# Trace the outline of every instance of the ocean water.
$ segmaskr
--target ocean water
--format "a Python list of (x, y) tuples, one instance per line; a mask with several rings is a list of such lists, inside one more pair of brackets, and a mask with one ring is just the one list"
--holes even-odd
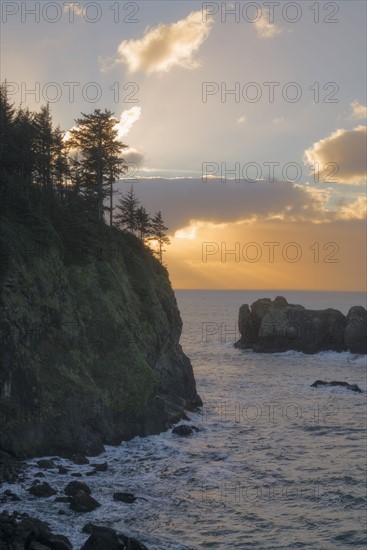
[[(24, 511), (47, 521), (55, 532), (66, 534), (78, 550), (87, 538), (80, 530), (88, 520), (139, 538), (152, 550), (257, 549), (261, 550), (290, 549), (328, 550), (353, 548), (366, 550), (366, 389), (366, 357), (357, 355), (329, 352), (311, 356), (295, 352), (267, 355), (234, 349), (233, 344), (239, 337), (236, 326), (239, 306), (261, 297), (272, 297), (282, 293), (289, 301), (317, 309), (334, 306), (346, 313), (351, 305), (366, 305), (363, 293), (308, 293), (281, 291), (175, 291), (184, 324), (181, 344), (192, 362), (199, 392), (204, 402), (201, 413), (189, 413), (190, 422), (201, 430), (191, 438), (180, 438), (169, 432), (145, 438), (136, 438), (117, 447), (110, 447), (92, 462), (108, 462), (109, 469), (94, 476), (83, 477), (102, 506), (90, 514), (77, 514), (69, 510), (67, 504), (53, 503), (54, 498), (35, 499), (27, 491), (34, 473), (39, 470), (31, 459), (27, 480), (17, 487), (23, 501), (7, 505), (6, 509)], [(358, 384), (365, 393), (359, 394), (343, 388), (310, 388), (315, 379), (342, 380)], [(74, 477), (44, 470), (48, 482), (62, 494), (64, 486)], [(138, 498), (134, 504), (114, 502), (112, 496), (115, 491), (133, 492)], [(70, 467), (71, 471), (85, 473), (91, 466), (77, 466), (61, 458), (57, 463)], [(57, 514), (62, 508), (66, 515)]]

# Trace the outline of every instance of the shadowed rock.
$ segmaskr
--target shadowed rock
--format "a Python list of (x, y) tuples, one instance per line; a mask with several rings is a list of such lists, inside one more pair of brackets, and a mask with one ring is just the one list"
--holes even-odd
[(19, 521), (19, 514), (15, 511), (11, 516), (5, 512), (0, 515), (0, 548), (6, 550), (20, 550), (24, 549), (33, 550), (74, 550), (68, 538), (62, 535), (53, 534), (46, 523), (34, 518), (28, 517), (24, 518)]
[(86, 493), (82, 490), (79, 490), (72, 498), (70, 505), (70, 509), (76, 512), (83, 513), (91, 512), (97, 508), (100, 507), (100, 503), (95, 500), (91, 495)]
[(30, 487), (29, 492), (33, 495), (38, 497), (42, 497), (46, 498), (54, 495), (58, 492), (52, 488), (47, 482), (43, 482), (41, 483), (37, 483), (35, 484)]
[(194, 432), (198, 432), (200, 430), (198, 428), (192, 425), (180, 425), (173, 428), (172, 433), (179, 436), (184, 437), (193, 436)]
[(354, 306), (349, 311), (347, 315), (347, 323), (344, 335), (346, 345), (351, 353), (362, 354), (367, 354), (367, 312), (365, 308), (361, 306)]
[(362, 391), (358, 385), (356, 384), (350, 384), (346, 382), (342, 381), (334, 381), (328, 382), (320, 380), (316, 380), (311, 386), (316, 388), (320, 386), (326, 386), (333, 387), (337, 386), (344, 387), (350, 390), (355, 392), (362, 393)]
[(106, 527), (97, 526), (91, 523), (87, 523), (82, 531), (91, 535), (80, 550), (148, 550), (147, 546), (136, 539), (117, 532), (110, 528)]
[(347, 350), (344, 334), (347, 326), (347, 319), (340, 311), (331, 308), (323, 310), (308, 310), (301, 305), (289, 304), (284, 297), (279, 296), (273, 301), (267, 298), (257, 300), (249, 307), (246, 303), (240, 307), (238, 324), (241, 337), (234, 346), (243, 349), (252, 349), (257, 352), (282, 352), (293, 350), (308, 353), (314, 353), (331, 350), (340, 352)]
[(77, 492), (81, 490), (85, 492), (85, 493), (89, 495), (91, 494), (91, 490), (88, 485), (82, 482), (76, 481), (72, 481), (65, 487), (64, 491), (66, 495), (70, 496), (74, 496)]
[(116, 492), (115, 494), (114, 492), (113, 499), (116, 501), (122, 502), (130, 504), (134, 503), (137, 499), (132, 493), (120, 492)]

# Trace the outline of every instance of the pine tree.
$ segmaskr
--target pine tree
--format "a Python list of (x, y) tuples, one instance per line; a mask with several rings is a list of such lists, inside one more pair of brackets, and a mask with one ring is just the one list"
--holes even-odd
[(34, 167), (37, 174), (36, 177), (38, 183), (49, 188), (52, 186), (52, 156), (54, 137), (54, 133), (51, 113), (49, 103), (45, 106), (42, 106), (40, 112), (34, 115), (34, 129), (35, 129), (33, 142), (34, 162)]
[(133, 185), (124, 197), (123, 194), (117, 206), (118, 213), (115, 217), (115, 222), (118, 227), (125, 229), (134, 234), (137, 228), (137, 214), (138, 206), (140, 203), (134, 192)]
[(151, 240), (157, 241), (158, 249), (155, 253), (158, 257), (161, 264), (163, 264), (163, 253), (165, 252), (164, 248), (163, 248), (165, 244), (168, 245), (170, 244), (170, 240), (166, 233), (168, 229), (164, 224), (162, 217), (161, 211), (158, 211), (155, 215), (151, 222)]
[(34, 119), (33, 113), (28, 108), (24, 109), (21, 106), (16, 113), (14, 120), (15, 146), (15, 153), (17, 160), (16, 172), (22, 182), (26, 181), (31, 182), (33, 173), (35, 168), (35, 163), (33, 146), (35, 134)]
[(51, 173), (53, 183), (56, 187), (58, 192), (58, 196), (61, 200), (64, 196), (64, 187), (65, 179), (70, 175), (70, 171), (67, 154), (67, 147), (64, 138), (65, 135), (58, 126), (53, 132), (52, 156)]
[(113, 117), (113, 113), (108, 110), (102, 111), (98, 109), (89, 115), (82, 113), (82, 118), (76, 120), (76, 128), (70, 131), (71, 137), (68, 145), (80, 151), (80, 168), (83, 172), (82, 185), (82, 191), (90, 201), (91, 206), (95, 211), (97, 218), (100, 222), (104, 221), (104, 200), (108, 194), (110, 198), (110, 221), (112, 221), (112, 206), (113, 184), (126, 169), (127, 165), (121, 155), (123, 149), (128, 146), (117, 140), (118, 132), (115, 127), (118, 121)]
[(151, 220), (149, 214), (144, 207), (140, 206), (136, 211), (136, 229), (140, 239), (143, 244), (148, 237), (149, 237), (151, 229)]
[(14, 164), (16, 160), (14, 152), (15, 143), (14, 128), (13, 124), (14, 118), (14, 107), (9, 103), (6, 81), (0, 85), (0, 171), (1, 175), (12, 172), (14, 168)]

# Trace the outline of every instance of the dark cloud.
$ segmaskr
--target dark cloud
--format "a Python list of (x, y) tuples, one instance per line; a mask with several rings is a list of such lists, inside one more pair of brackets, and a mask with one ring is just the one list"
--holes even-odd
[[(323, 208), (322, 201), (317, 197), (299, 185), (283, 181), (258, 181), (251, 183), (244, 181), (237, 183), (233, 181), (222, 182), (218, 179), (213, 178), (204, 183), (201, 178), (181, 178), (173, 179), (151, 178), (137, 180), (134, 184), (134, 189), (144, 205), (151, 212), (161, 210), (167, 223), (172, 231), (187, 226), (191, 220), (199, 220), (216, 223), (233, 222), (259, 217), (264, 219), (279, 218), (291, 221), (321, 219), (323, 215)], [(128, 189), (131, 184), (118, 183), (117, 187), (123, 191)]]

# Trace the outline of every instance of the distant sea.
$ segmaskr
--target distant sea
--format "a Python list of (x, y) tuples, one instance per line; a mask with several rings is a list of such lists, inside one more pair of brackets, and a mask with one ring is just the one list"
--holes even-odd
[[(109, 462), (109, 471), (86, 478), (94, 496), (103, 506), (88, 515), (72, 513), (66, 505), (32, 497), (25, 491), (36, 469), (34, 459), (27, 482), (19, 488), (22, 500), (13, 507), (47, 520), (54, 531), (67, 534), (78, 550), (87, 537), (80, 529), (88, 521), (105, 525), (136, 537), (153, 550), (255, 549), (262, 550), (290, 549), (325, 550), (366, 549), (366, 362), (365, 356), (330, 352), (313, 355), (291, 352), (275, 354), (260, 354), (235, 349), (233, 345), (238, 337), (237, 320), (239, 305), (264, 297), (285, 296), (289, 302), (301, 304), (311, 309), (338, 308), (345, 314), (352, 305), (366, 305), (365, 293), (273, 291), (191, 291), (177, 290), (176, 295), (184, 326), (181, 344), (192, 362), (199, 392), (204, 402), (201, 413), (189, 413), (190, 422), (201, 430), (190, 438), (178, 438), (169, 431), (160, 435), (135, 439), (118, 447), (109, 447), (95, 462)], [(360, 394), (341, 388), (310, 388), (315, 379), (342, 380), (358, 384), (365, 393)], [(112, 501), (114, 491), (132, 492), (139, 498), (131, 505)], [(47, 482), (61, 491), (66, 483), (65, 476), (47, 472)], [(62, 460), (73, 472), (87, 472), (91, 467), (78, 466)], [(57, 515), (61, 507), (66, 515)]]

